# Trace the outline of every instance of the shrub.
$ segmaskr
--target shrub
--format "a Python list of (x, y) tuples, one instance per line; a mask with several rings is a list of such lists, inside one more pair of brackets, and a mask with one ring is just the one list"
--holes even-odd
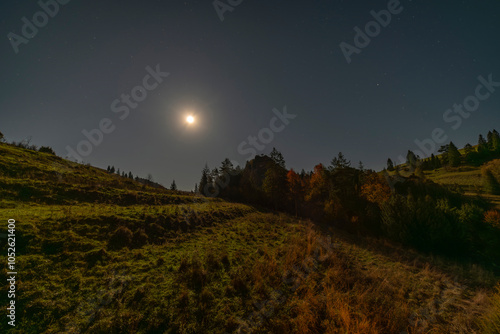
[(490, 210), (484, 213), (484, 222), (494, 227), (499, 228), (500, 228), (500, 212), (496, 210)]
[(56, 154), (52, 148), (47, 146), (43, 146), (39, 148), (39, 152), (46, 153), (53, 155), (57, 155)]
[(127, 227), (121, 226), (112, 234), (112, 235), (109, 240), (108, 245), (109, 249), (114, 249), (116, 250), (121, 249), (124, 247), (128, 247), (130, 246), (132, 242), (133, 234)]

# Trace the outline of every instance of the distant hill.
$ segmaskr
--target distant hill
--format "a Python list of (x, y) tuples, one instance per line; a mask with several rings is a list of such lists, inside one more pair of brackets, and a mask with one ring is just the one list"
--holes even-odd
[(4, 143), (0, 143), (0, 193), (1, 205), (15, 204), (21, 202), (29, 203), (52, 204), (101, 203), (130, 204), (155, 204), (186, 203), (193, 200), (193, 194), (181, 192), (171, 192), (157, 184), (144, 179), (133, 180), (110, 173), (102, 169), (69, 161), (49, 153), (44, 153), (11, 145)]

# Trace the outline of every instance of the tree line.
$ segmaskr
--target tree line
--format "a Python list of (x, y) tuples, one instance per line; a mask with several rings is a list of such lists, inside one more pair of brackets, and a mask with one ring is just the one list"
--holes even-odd
[[(437, 152), (441, 154), (437, 156), (433, 154), (428, 158), (422, 158), (418, 156), (412, 151), (408, 150), (406, 157), (406, 162), (409, 167), (418, 173), (421, 171), (438, 169), (442, 167), (456, 167), (468, 165), (471, 166), (478, 166), (494, 159), (500, 158), (500, 134), (494, 129), (487, 133), (486, 140), (482, 134), (479, 134), (478, 142), (475, 147), (468, 143), (463, 147), (462, 154), (453, 142), (441, 146)], [(390, 158), (387, 161), (387, 170), (399, 172), (400, 166), (395, 165)]]
[[(356, 167), (351, 166), (351, 162), (340, 152), (328, 165), (317, 164), (311, 172), (302, 171), (298, 173), (292, 169), (286, 169), (285, 158), (274, 147), (270, 155), (260, 155), (247, 162), (244, 168), (235, 167), (226, 158), (219, 167), (211, 170), (207, 165), (203, 168), (200, 182), (196, 186), (197, 191), (203, 195), (220, 197), (233, 201), (244, 202), (305, 217), (355, 233), (386, 237), (401, 243), (424, 251), (435, 252), (452, 256), (483, 257), (499, 256), (500, 251), (496, 245), (500, 242), (500, 230), (497, 226), (498, 222), (485, 217), (498, 217), (488, 202), (479, 198), (470, 198), (453, 189), (438, 184), (414, 174), (406, 178), (383, 171), (378, 173), (372, 170), (364, 168), (362, 162)], [(448, 150), (453, 156), (453, 148)]]

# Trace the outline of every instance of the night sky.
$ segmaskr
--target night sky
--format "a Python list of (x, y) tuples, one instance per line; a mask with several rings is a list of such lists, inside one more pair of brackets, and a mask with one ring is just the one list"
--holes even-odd
[[(354, 46), (355, 26), (365, 31), (365, 25), (375, 18), (369, 13), (388, 9), (388, 1), (267, 1), (231, 0), (233, 4), (241, 3), (224, 12), (222, 22), (212, 1), (85, 1), (71, 0), (46, 22), (37, 1), (4, 1), (0, 4), (2, 40), (0, 47), (1, 58), (0, 129), (8, 141), (19, 141), (32, 136), (32, 144), (52, 146), (57, 154), (64, 157), (86, 138), (82, 132), (99, 128), (103, 121), (106, 132), (83, 158), (84, 162), (103, 168), (111, 165), (144, 178), (151, 172), (155, 180), (168, 187), (174, 178), (181, 190), (192, 190), (206, 161), (212, 169), (227, 157), (243, 165), (248, 156), (248, 137), (262, 135), (268, 143), (259, 143), (260, 153), (269, 153), (273, 146), (282, 152), (289, 168), (310, 170), (319, 162), (326, 164), (341, 150), (356, 166), (360, 159), (368, 168), (381, 169), (389, 156), (395, 161), (409, 149), (419, 150), (414, 141), (430, 138), (434, 128), (441, 128), (448, 139), (460, 147), (467, 143), (477, 144), (477, 134), (500, 127), (500, 87), (479, 90), (485, 100), (460, 124), (442, 119), (446, 110), (474, 95), (479, 83), (478, 76), (500, 83), (500, 4), (499, 0), (477, 1), (400, 1), (399, 14), (391, 14), (391, 23), (376, 32), (368, 45), (354, 53), (349, 64), (339, 45), (344, 42)], [(23, 25), (36, 19), (40, 25), (37, 34), (23, 41)], [(130, 96), (134, 87), (136, 95), (144, 99), (136, 104), (120, 101), (122, 94)], [(281, 121), (272, 121), (276, 113), (282, 113), (285, 106), (290, 118), (283, 129)], [(163, 74), (156, 81), (150, 74), (158, 67)], [(184, 119), (191, 113), (197, 121), (189, 126)], [(270, 123), (278, 130), (270, 141)], [(141, 88), (147, 75), (146, 85), (152, 90)]]

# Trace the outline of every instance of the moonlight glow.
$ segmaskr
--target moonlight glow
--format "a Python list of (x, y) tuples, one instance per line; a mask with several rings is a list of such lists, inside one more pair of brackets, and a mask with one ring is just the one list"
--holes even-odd
[(193, 124), (195, 120), (194, 117), (190, 115), (190, 116), (187, 117), (186, 120), (188, 124)]

